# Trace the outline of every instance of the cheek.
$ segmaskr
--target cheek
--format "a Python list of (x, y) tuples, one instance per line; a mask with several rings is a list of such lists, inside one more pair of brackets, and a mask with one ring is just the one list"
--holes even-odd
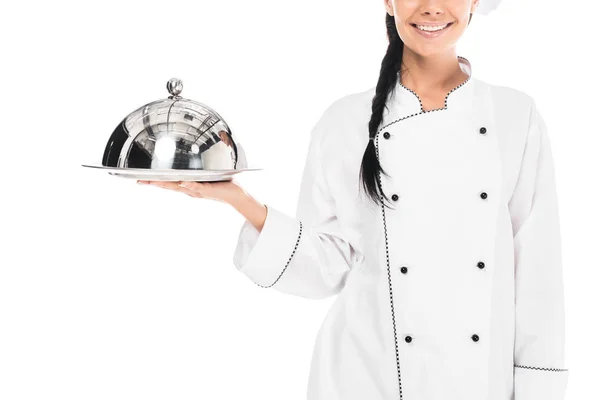
[(397, 20), (396, 24), (396, 28), (400, 37), (404, 43), (410, 42), (412, 33), (411, 30), (415, 29), (409, 25), (404, 23), (405, 22), (398, 22)]
[(454, 23), (452, 28), (453, 28), (448, 36), (450, 39), (451, 37), (453, 41), (457, 41), (464, 33), (467, 27), (467, 23), (463, 21), (459, 21)]

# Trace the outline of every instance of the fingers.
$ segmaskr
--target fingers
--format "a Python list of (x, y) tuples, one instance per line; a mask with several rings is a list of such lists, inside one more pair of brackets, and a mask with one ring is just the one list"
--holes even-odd
[(183, 181), (178, 183), (178, 185), (182, 191), (183, 191), (187, 193), (191, 196), (199, 198), (203, 198), (203, 191), (205, 188), (204, 183), (200, 182)]
[(205, 187), (205, 184), (201, 182), (187, 181), (182, 181), (178, 183), (180, 187), (193, 192), (198, 192), (202, 191)]
[(148, 184), (159, 187), (172, 190), (177, 190), (180, 188), (177, 181), (143, 181), (141, 182), (146, 182)]
[[(203, 197), (199, 192), (193, 189), (180, 185), (182, 183), (198, 183), (196, 182), (192, 182), (170, 181), (150, 181), (138, 180), (138, 183), (143, 184), (148, 184), (154, 186), (160, 187), (166, 189), (184, 193), (192, 197), (199, 198)], [(195, 186), (196, 190), (199, 187)]]
[(199, 198), (203, 198), (203, 196), (201, 192), (200, 193), (201, 187), (202, 189), (201, 183), (197, 182), (181, 181), (183, 182), (178, 182), (177, 187), (178, 185), (178, 190), (183, 192), (193, 197)]

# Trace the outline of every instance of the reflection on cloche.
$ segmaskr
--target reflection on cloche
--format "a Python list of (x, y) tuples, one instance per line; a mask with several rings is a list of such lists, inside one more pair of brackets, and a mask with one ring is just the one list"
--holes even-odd
[(180, 97), (184, 85), (181, 80), (174, 78), (167, 82), (167, 88), (170, 94), (168, 98), (149, 103), (132, 112), (124, 118), (114, 130), (106, 145), (102, 160), (102, 165), (108, 167), (128, 168), (194, 170), (235, 170), (248, 168), (244, 150), (240, 142), (232, 133), (228, 125), (217, 112), (204, 104)]

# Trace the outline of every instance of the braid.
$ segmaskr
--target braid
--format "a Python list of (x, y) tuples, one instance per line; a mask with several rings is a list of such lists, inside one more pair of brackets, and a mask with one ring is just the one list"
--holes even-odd
[(377, 177), (380, 171), (387, 176), (389, 175), (382, 169), (378, 159), (374, 142), (377, 131), (383, 119), (383, 110), (387, 107), (386, 102), (389, 95), (396, 86), (402, 60), (402, 54), (404, 45), (397, 31), (394, 17), (386, 13), (386, 25), (389, 44), (387, 51), (382, 61), (379, 78), (376, 87), (376, 92), (372, 101), (371, 112), (371, 117), (368, 125), (369, 131), (369, 141), (362, 160), (360, 172), (360, 178), (363, 188), (367, 193), (368, 197), (376, 203), (379, 203), (381, 194), (386, 200), (390, 201), (382, 191)]

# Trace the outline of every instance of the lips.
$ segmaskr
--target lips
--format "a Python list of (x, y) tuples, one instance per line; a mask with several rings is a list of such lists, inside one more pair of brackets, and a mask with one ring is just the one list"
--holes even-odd
[[(444, 27), (443, 23), (436, 22), (434, 23), (412, 23), (410, 24), (415, 30), (418, 34), (426, 38), (434, 38), (438, 37), (446, 32), (453, 24), (453, 22), (449, 22)], [(437, 27), (443, 26), (443, 28), (435, 30), (427, 30), (419, 29), (418, 25), (424, 27), (436, 28)]]
[[(448, 23), (440, 22), (428, 22), (424, 23), (411, 23), (410, 25), (418, 29), (422, 30), (426, 32), (434, 32), (445, 29), (446, 28), (452, 24), (454, 22), (446, 22)], [(420, 29), (420, 27), (430, 28), (431, 29), (440, 27), (441, 29), (428, 30), (426, 29)]]

